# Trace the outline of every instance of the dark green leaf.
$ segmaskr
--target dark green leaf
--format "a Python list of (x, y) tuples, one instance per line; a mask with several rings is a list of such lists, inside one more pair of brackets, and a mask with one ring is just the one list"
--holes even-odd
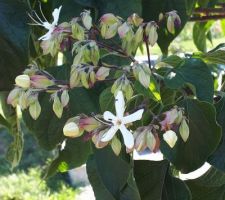
[(113, 111), (114, 109), (114, 98), (115, 100), (114, 96), (111, 91), (111, 88), (106, 88), (101, 94), (99, 100), (100, 107), (102, 112), (107, 111)]
[(187, 99), (182, 102), (178, 105), (185, 108), (185, 113), (189, 121), (188, 125), (190, 130), (190, 134), (187, 142), (183, 142), (180, 136), (179, 132), (177, 132), (178, 140), (175, 146), (171, 148), (161, 139), (161, 149), (164, 154), (175, 166), (178, 169), (185, 173), (190, 172), (200, 167), (215, 150), (220, 142), (221, 136), (221, 130), (220, 126), (216, 123), (216, 115), (214, 107), (210, 104), (205, 102), (201, 102), (197, 100)]
[(215, 104), (216, 112), (217, 112), (216, 115), (217, 122), (221, 125), (222, 131), (222, 139), (220, 143), (220, 144), (215, 152), (209, 157), (209, 161), (212, 165), (221, 170), (225, 171), (225, 113), (225, 97), (222, 97), (220, 101), (219, 102)]
[(21, 1), (17, 0), (4, 0), (0, 2), (0, 41), (1, 45), (0, 50), (0, 55), (1, 59), (0, 66), (0, 74), (1, 78), (0, 83), (0, 90), (9, 90), (12, 86), (14, 82), (15, 76), (21, 73), (25, 67), (28, 61), (28, 44), (30, 31), (29, 33), (29, 27), (27, 23), (28, 21), (27, 19), (28, 17), (26, 13), (27, 11), (27, 5)]
[(192, 194), (193, 200), (224, 200), (225, 198), (225, 174), (220, 171), (215, 169), (216, 168), (211, 168), (208, 172), (199, 178), (197, 179), (185, 181), (190, 189)]
[(162, 60), (161, 62), (163, 62), (171, 66), (176, 67), (182, 63), (183, 61), (184, 60), (180, 58), (180, 57), (176, 55), (172, 55), (163, 59)]
[(196, 91), (196, 95), (199, 100), (211, 102), (213, 101), (213, 95), (214, 91), (213, 84), (213, 80), (212, 76), (208, 67), (204, 62), (199, 59), (185, 59), (185, 62), (178, 66), (178, 67), (171, 69), (171, 72), (166, 75), (165, 79), (165, 83), (169, 88), (173, 89), (177, 89), (181, 87), (186, 83), (192, 84), (195, 87)]

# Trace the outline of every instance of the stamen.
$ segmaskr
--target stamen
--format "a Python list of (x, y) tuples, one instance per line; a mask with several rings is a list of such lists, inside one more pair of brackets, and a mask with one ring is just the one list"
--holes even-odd
[(43, 26), (43, 24), (42, 24), (33, 18), (30, 13), (27, 13), (28, 15), (33, 21), (34, 23), (35, 21), (36, 25)]
[(48, 21), (44, 15), (42, 10), (41, 3), (39, 0), (39, 6), (41, 14), (45, 21), (48, 22)]
[(41, 23), (44, 23), (40, 18), (36, 12), (34, 10), (34, 13), (38, 19)]
[(105, 122), (100, 119), (96, 117), (94, 113), (91, 113), (92, 117), (93, 117), (98, 121), (104, 124), (111, 126), (112, 124)]

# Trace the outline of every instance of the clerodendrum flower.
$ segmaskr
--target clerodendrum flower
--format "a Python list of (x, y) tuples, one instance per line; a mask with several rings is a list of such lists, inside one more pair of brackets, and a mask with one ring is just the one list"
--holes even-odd
[(43, 27), (49, 31), (44, 35), (39, 38), (39, 40), (48, 40), (50, 39), (53, 32), (58, 24), (59, 16), (62, 6), (58, 7), (60, 8), (55, 8), (53, 12), (52, 11), (53, 21), (52, 23), (48, 22), (44, 15), (43, 14), (41, 10), (42, 16), (45, 19), (43, 20), (35, 13), (36, 16), (38, 20), (36, 20), (32, 17), (30, 15), (31, 19), (36, 23), (34, 25), (42, 26)]
[(123, 95), (124, 94), (120, 91), (119, 90), (115, 99), (115, 102), (116, 116), (110, 112), (108, 111), (104, 112), (103, 116), (104, 120), (105, 120), (112, 123), (112, 125), (110, 129), (102, 136), (101, 141), (103, 142), (107, 142), (111, 140), (118, 130), (120, 130), (122, 134), (124, 141), (125, 145), (128, 149), (132, 149), (134, 145), (134, 139), (132, 133), (127, 129), (125, 125), (141, 119), (144, 111), (144, 109), (141, 109), (127, 116), (124, 116), (125, 108), (125, 103)]

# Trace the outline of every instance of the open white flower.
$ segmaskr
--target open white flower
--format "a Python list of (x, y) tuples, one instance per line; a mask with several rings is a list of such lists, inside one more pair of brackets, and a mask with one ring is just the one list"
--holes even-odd
[(48, 32), (44, 35), (39, 38), (39, 40), (49, 40), (51, 37), (54, 30), (58, 24), (59, 16), (62, 6), (58, 7), (60, 8), (55, 8), (53, 12), (52, 11), (53, 21), (52, 23), (48, 22), (44, 15), (43, 14), (41, 9), (40, 9), (42, 16), (44, 20), (43, 20), (38, 16), (36, 12), (34, 12), (37, 19), (38, 20), (34, 19), (31, 15), (29, 15), (32, 20), (33, 20), (35, 24), (32, 25), (36, 25), (41, 26), (48, 30)]
[(105, 120), (112, 123), (112, 125), (110, 129), (102, 136), (101, 141), (103, 142), (107, 142), (111, 140), (118, 130), (120, 130), (122, 134), (124, 141), (125, 144), (128, 149), (132, 149), (134, 145), (134, 139), (132, 133), (127, 129), (125, 125), (141, 119), (144, 111), (144, 109), (141, 109), (127, 116), (124, 116), (125, 108), (125, 103), (124, 99), (123, 94), (120, 90), (115, 98), (115, 102), (116, 116), (110, 112), (108, 111), (104, 112), (103, 116), (104, 120)]

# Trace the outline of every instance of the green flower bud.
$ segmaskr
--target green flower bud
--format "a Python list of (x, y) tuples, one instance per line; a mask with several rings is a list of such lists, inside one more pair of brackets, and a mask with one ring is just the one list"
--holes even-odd
[(154, 152), (156, 145), (156, 140), (154, 136), (151, 131), (148, 131), (147, 134), (146, 138), (147, 142), (145, 143), (147, 143), (147, 147), (153, 152)]
[(85, 31), (83, 27), (78, 24), (76, 19), (77, 18), (73, 19), (71, 23), (72, 27), (72, 37), (75, 39), (80, 40), (84, 40), (85, 38)]
[(35, 120), (40, 116), (41, 112), (41, 107), (39, 102), (37, 98), (32, 104), (30, 104), (29, 108), (29, 112), (32, 118)]
[(151, 46), (154, 46), (158, 39), (157, 26), (155, 22), (149, 22), (146, 27), (146, 33), (148, 36), (148, 40)]
[(15, 88), (11, 91), (10, 92), (7, 98), (7, 103), (12, 105), (13, 107), (17, 107), (16, 106), (18, 102), (19, 95), (22, 89), (20, 88), (16, 88), (18, 87)]
[(61, 102), (63, 107), (66, 107), (68, 105), (70, 97), (69, 96), (68, 90), (64, 90), (62, 93), (61, 98)]
[(28, 106), (28, 97), (27, 92), (26, 94), (23, 90), (20, 94), (18, 103), (22, 110), (26, 109)]
[(55, 95), (54, 93), (53, 106), (53, 110), (57, 117), (60, 118), (62, 117), (63, 110), (63, 106), (61, 102), (60, 101), (59, 96), (58, 98), (57, 92)]
[(89, 88), (88, 79), (88, 74), (84, 71), (83, 70), (80, 74), (81, 78), (81, 82), (84, 87), (88, 89)]
[(110, 69), (105, 67), (100, 67), (97, 72), (96, 75), (96, 79), (99, 80), (105, 80), (106, 77), (109, 76)]
[(31, 83), (30, 78), (28, 75), (20, 75), (16, 77), (15, 81), (16, 85), (20, 87), (25, 89), (29, 88)]
[(127, 21), (131, 24), (132, 24), (138, 27), (139, 26), (142, 24), (143, 20), (144, 19), (139, 16), (137, 16), (139, 15), (135, 13), (133, 14), (129, 17), (128, 17)]
[(174, 20), (172, 15), (169, 15), (167, 19), (167, 28), (170, 33), (174, 34), (175, 32), (174, 24)]
[(67, 122), (63, 128), (63, 132), (65, 136), (73, 138), (81, 136), (83, 133), (83, 131), (80, 132), (78, 125), (74, 122)]
[(77, 87), (80, 83), (80, 73), (78, 72), (76, 67), (72, 66), (71, 68), (70, 77), (70, 88), (72, 88)]
[(188, 139), (189, 137), (189, 128), (185, 119), (183, 117), (183, 119), (179, 128), (179, 130), (181, 137), (185, 143)]
[(120, 154), (122, 146), (121, 147), (121, 143), (119, 139), (115, 136), (114, 136), (111, 142), (111, 146), (114, 153), (118, 156)]

